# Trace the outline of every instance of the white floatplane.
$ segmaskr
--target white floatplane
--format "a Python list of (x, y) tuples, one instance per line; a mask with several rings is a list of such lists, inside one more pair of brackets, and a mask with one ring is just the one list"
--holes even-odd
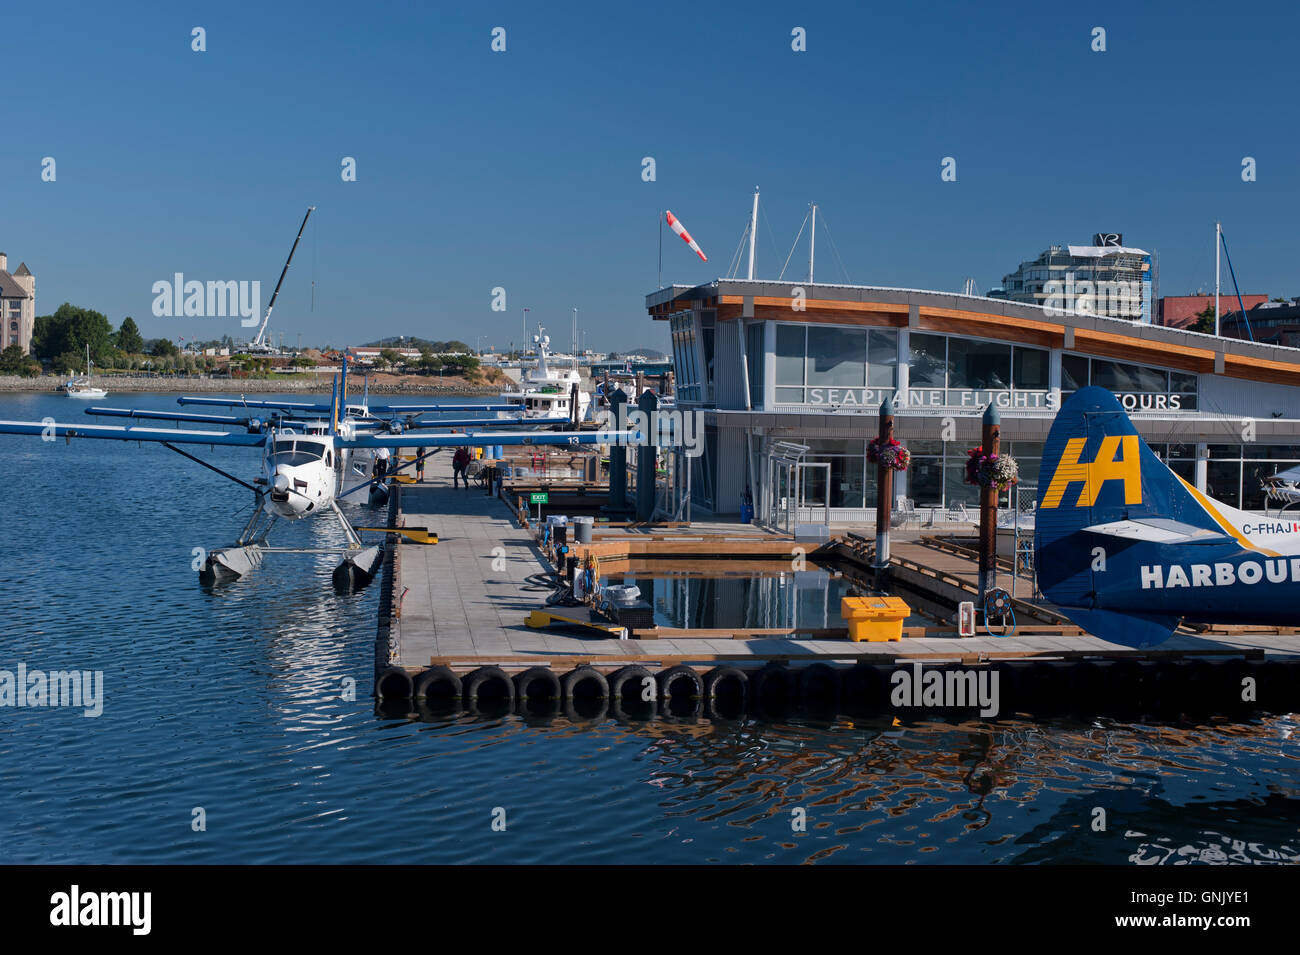
[[(238, 431), (59, 423), (50, 418), (39, 421), (0, 421), (0, 434), (40, 436), (44, 440), (86, 438), (158, 443), (249, 490), (255, 497), (255, 510), (233, 546), (207, 551), (199, 575), (202, 582), (210, 584), (236, 580), (258, 567), (267, 553), (337, 554), (343, 558), (333, 575), (336, 586), (346, 590), (369, 583), (380, 567), (384, 545), (365, 543), (338, 505), (339, 498), (388, 481), (395, 472), (414, 466), (443, 447), (520, 444), (579, 445), (639, 439), (634, 432), (592, 431), (518, 432), (498, 429), (516, 424), (536, 427), (537, 420), (501, 420), (486, 418), (424, 420), (423, 415), (437, 411), (493, 411), (497, 406), (450, 405), (354, 406), (358, 417), (345, 413), (346, 359), (328, 405), (300, 402), (248, 401), (226, 398), (180, 398), (180, 403), (256, 407), (266, 413), (248, 417), (108, 408), (88, 408), (90, 414), (243, 428)], [(332, 514), (342, 527), (347, 545), (330, 548), (277, 548), (266, 544), (269, 532), (280, 519), (297, 520)], [(262, 474), (249, 483), (183, 449), (181, 445), (236, 446), (262, 449)], [(350, 466), (353, 455), (417, 447), (424, 452), (381, 476), (355, 480)], [(463, 427), (454, 433), (432, 433), (425, 429)]]
[(1300, 465), (1262, 479), (1261, 483), (1265, 496), (1266, 504), (1269, 508), (1276, 507), (1278, 516), (1288, 508), (1300, 503)]

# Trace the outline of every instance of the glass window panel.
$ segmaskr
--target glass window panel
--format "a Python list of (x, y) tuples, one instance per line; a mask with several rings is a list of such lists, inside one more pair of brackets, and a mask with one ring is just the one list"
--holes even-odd
[(1264, 445), (1246, 445), (1244, 454), (1246, 458), (1278, 460), (1300, 459), (1300, 446)]
[(1010, 388), (1011, 376), (1011, 346), (999, 343), (953, 337), (948, 341), (949, 389), (981, 389), (1004, 390)]
[(869, 348), (868, 387), (895, 387), (897, 379), (896, 374), (898, 347), (898, 336), (895, 330), (871, 329), (869, 333)]
[(1210, 457), (1213, 459), (1239, 459), (1241, 456), (1241, 445), (1218, 445), (1212, 444), (1208, 446)]
[(1116, 392), (1166, 393), (1168, 389), (1167, 373), (1161, 370), (1130, 364), (1099, 359), (1094, 359), (1092, 370), (1092, 383)]
[[(864, 458), (860, 456), (842, 457), (809, 456), (809, 461), (823, 461), (831, 465), (830, 476), (831, 485), (830, 507), (864, 507), (865, 479)], [(814, 499), (809, 492), (806, 501), (821, 503), (825, 500), (825, 470), (820, 468), (806, 470), (810, 486), (815, 483), (818, 489), (818, 497)]]
[(865, 330), (845, 329), (830, 327), (810, 327), (808, 331), (807, 348), (807, 384), (812, 385), (847, 387), (863, 387), (866, 381), (866, 346), (867, 336)]
[[(776, 358), (775, 381), (776, 385), (804, 385), (805, 327), (797, 325), (778, 324), (776, 328)], [(760, 323), (750, 327), (763, 328)]]
[(1013, 386), (1018, 389), (1033, 390), (1047, 390), (1049, 382), (1049, 368), (1050, 354), (1047, 350), (1016, 347), (1014, 351)]
[(1020, 482), (1025, 485), (1036, 486), (1039, 478), (1041, 459), (1037, 457), (1022, 457), (1013, 455), (1018, 465)]
[(944, 445), (942, 441), (925, 441), (921, 440), (913, 441), (908, 441), (900, 438), (907, 447), (913, 456), (922, 455), (942, 455), (944, 451)]
[(1241, 474), (1241, 463), (1234, 461), (1216, 461), (1212, 459), (1207, 464), (1207, 484), (1206, 493), (1215, 499), (1232, 507), (1239, 507), (1240, 491), (1239, 483)]
[(945, 459), (946, 463), (944, 483), (945, 489), (945, 505), (950, 506), (956, 503), (964, 503), (967, 507), (978, 506), (978, 486), (965, 483), (965, 467), (966, 455), (962, 453), (960, 457), (950, 455)]
[(942, 336), (912, 333), (909, 337), (910, 362), (909, 385), (913, 388), (944, 388), (946, 383), (946, 338)]
[(1195, 460), (1176, 459), (1168, 462), (1171, 469), (1178, 475), (1190, 484), (1195, 486)]
[(1018, 460), (1025, 458), (1041, 458), (1044, 444), (1039, 442), (1016, 441), (1009, 443), (1003, 443), (1002, 447), (1007, 448), (1009, 453)]
[[(746, 360), (749, 380), (750, 404), (752, 408), (758, 408), (762, 406), (764, 391), (764, 323), (755, 323), (746, 328)], [(801, 401), (801, 395), (787, 400)]]
[(1088, 358), (1081, 356), (1064, 354), (1061, 359), (1062, 375), (1061, 387), (1063, 392), (1073, 391), (1088, 385)]
[(1267, 505), (1261, 483), (1262, 479), (1275, 473), (1278, 468), (1271, 462), (1246, 462), (1243, 466), (1242, 495), (1243, 502), (1240, 506), (1247, 510), (1266, 510)]
[(863, 502), (862, 506), (869, 507), (874, 507), (876, 504), (877, 479), (875, 466), (867, 466), (864, 458), (863, 460), (865, 471), (863, 483), (864, 487), (863, 494)]
[(1197, 393), (1198, 376), (1194, 374), (1190, 374), (1181, 372), (1170, 372), (1170, 393)]
[[(804, 392), (803, 388), (789, 387), (776, 387), (775, 401), (778, 403), (804, 403)], [(752, 378), (751, 380), (751, 391), (752, 389)]]
[(1173, 443), (1168, 446), (1168, 456), (1170, 459), (1191, 458), (1195, 458), (1195, 444), (1189, 444)]
[(913, 457), (908, 473), (908, 496), (912, 498), (918, 506), (941, 506), (943, 501), (943, 459), (938, 457), (927, 458)]

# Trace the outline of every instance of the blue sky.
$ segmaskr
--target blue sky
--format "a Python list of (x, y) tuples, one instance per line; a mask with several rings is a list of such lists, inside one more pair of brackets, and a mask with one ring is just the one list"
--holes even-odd
[[(1213, 221), (1222, 219), (1243, 292), (1300, 295), (1296, 255), (1300, 184), (1294, 45), (1300, 14), (1286, 4), (799, 3), (509, 4), (28, 3), (6, 12), (5, 143), (0, 153), (0, 248), (35, 272), (40, 315), (67, 301), (137, 320), (147, 337), (244, 335), (237, 320), (154, 318), (152, 284), (179, 271), (191, 279), (260, 279), (267, 299), (307, 205), (318, 205), (271, 321), (288, 343), (345, 344), (401, 333), (506, 346), (519, 339), (523, 306), (567, 348), (574, 305), (591, 347), (666, 346), (665, 326), (644, 316), (644, 295), (657, 286), (657, 218), (671, 208), (710, 255), (707, 265), (665, 230), (664, 283), (700, 283), (724, 274), (746, 224), (753, 186), (763, 188), (757, 274), (775, 279), (809, 203), (815, 200), (853, 283), (958, 290), (971, 275), (982, 292), (1051, 243), (1086, 243), (1095, 231), (1123, 232), (1126, 243), (1158, 252), (1163, 295), (1213, 287)], [(845, 281), (825, 233), (818, 233), (818, 279)], [(957, 182), (940, 181), (942, 157), (957, 158)], [(358, 181), (341, 181), (342, 157), (356, 157)], [(1257, 182), (1241, 181), (1242, 157), (1257, 159)], [(206, 28), (207, 52), (191, 51), (192, 27)], [(807, 29), (807, 52), (791, 51), (792, 28)], [(656, 182), (641, 181), (642, 156), (656, 158)], [(55, 157), (57, 181), (41, 182), (41, 159)], [(1094, 26), (1106, 28), (1107, 52), (1090, 50)], [(797, 251), (787, 277), (803, 278), (807, 251)], [(506, 28), (506, 52), (490, 51), (495, 26)], [(496, 286), (506, 288), (506, 312), (490, 309)]]

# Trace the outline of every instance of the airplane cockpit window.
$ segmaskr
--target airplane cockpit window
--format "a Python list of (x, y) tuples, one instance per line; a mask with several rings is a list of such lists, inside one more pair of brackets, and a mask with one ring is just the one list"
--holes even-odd
[(299, 439), (284, 439), (273, 443), (270, 456), (272, 464), (277, 465), (298, 466), (320, 460), (325, 457), (327, 448), (324, 443)]

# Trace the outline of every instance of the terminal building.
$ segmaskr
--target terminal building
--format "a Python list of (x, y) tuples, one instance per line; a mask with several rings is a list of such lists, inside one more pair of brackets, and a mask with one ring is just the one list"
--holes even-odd
[(722, 279), (703, 285), (666, 287), (646, 296), (648, 315), (670, 325), (678, 409), (703, 412), (703, 453), (690, 461), (692, 507), (719, 515), (737, 514), (747, 492), (762, 520), (858, 522), (874, 520), (876, 467), (866, 460), (866, 443), (877, 434), (879, 406), (887, 396), (895, 400), (897, 437), (912, 451), (911, 468), (896, 476), (894, 494), (933, 514), (976, 505), (976, 488), (963, 482), (967, 451), (979, 444), (982, 413), (990, 401), (1000, 409), (1002, 448), (1018, 461), (1023, 489), (1036, 485), (1043, 444), (1060, 402), (1080, 386), (1097, 384), (1117, 393), (1155, 452), (1188, 481), (1228, 505), (1263, 510), (1261, 478), (1300, 464), (1300, 350), (1013, 301), (924, 290)]

